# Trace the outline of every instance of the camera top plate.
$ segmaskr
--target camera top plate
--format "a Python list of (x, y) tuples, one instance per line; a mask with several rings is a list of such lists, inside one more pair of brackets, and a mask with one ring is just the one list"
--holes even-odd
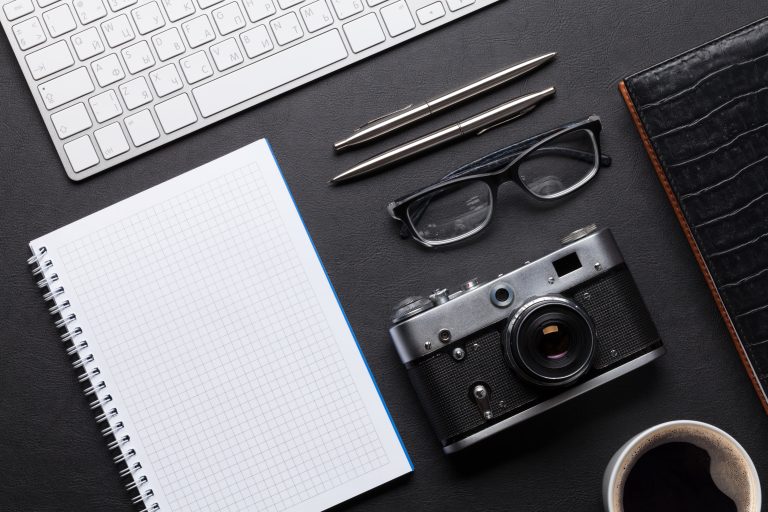
[[(624, 259), (610, 230), (606, 228), (597, 231), (575, 241), (539, 259), (481, 285), (476, 286), (418, 314), (412, 316), (392, 326), (390, 333), (402, 362), (406, 364), (432, 353), (506, 318), (530, 298), (561, 293), (624, 263)], [(512, 300), (500, 303), (491, 299), (500, 286), (511, 291)]]

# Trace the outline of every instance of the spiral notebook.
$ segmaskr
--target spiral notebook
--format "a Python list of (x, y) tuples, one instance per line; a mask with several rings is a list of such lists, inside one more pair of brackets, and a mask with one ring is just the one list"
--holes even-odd
[(259, 141), (30, 242), (33, 266), (84, 389), (135, 504), (148, 511), (292, 511), (325, 509), (413, 470), (411, 464), (266, 141)]

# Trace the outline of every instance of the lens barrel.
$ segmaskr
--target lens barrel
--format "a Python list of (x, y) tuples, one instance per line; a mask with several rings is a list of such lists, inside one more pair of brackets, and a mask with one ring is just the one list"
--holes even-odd
[(569, 385), (585, 373), (591, 366), (596, 350), (596, 343), (593, 323), (588, 315), (574, 302), (562, 296), (547, 296), (531, 300), (518, 309), (509, 321), (504, 338), (504, 349), (508, 362), (520, 377), (536, 385), (549, 387)]

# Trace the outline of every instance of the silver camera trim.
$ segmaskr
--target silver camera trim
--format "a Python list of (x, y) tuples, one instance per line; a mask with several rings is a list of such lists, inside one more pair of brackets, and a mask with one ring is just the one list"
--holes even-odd
[(480, 431), (443, 447), (444, 453), (449, 454), (455, 453), (479, 442), (512, 426), (527, 420), (572, 399), (650, 363), (664, 354), (667, 350), (661, 346), (635, 359), (564, 391), (556, 396), (492, 425), (485, 427)]
[[(624, 263), (623, 257), (610, 230), (606, 228), (584, 237), (496, 279), (470, 289), (447, 301), (390, 327), (390, 334), (402, 362), (406, 364), (441, 349), (449, 344), (441, 342), (438, 333), (447, 330), (453, 343), (509, 317), (513, 311), (534, 297), (557, 294), (572, 288)], [(558, 276), (553, 262), (575, 252), (583, 266), (562, 276)], [(501, 283), (511, 288), (513, 300), (505, 307), (495, 306), (489, 297)]]

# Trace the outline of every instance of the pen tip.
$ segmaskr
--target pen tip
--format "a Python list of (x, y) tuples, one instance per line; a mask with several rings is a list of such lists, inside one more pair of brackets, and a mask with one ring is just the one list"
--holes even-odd
[(540, 60), (546, 62), (552, 60), (558, 55), (557, 52), (550, 52), (545, 54), (540, 57)]

